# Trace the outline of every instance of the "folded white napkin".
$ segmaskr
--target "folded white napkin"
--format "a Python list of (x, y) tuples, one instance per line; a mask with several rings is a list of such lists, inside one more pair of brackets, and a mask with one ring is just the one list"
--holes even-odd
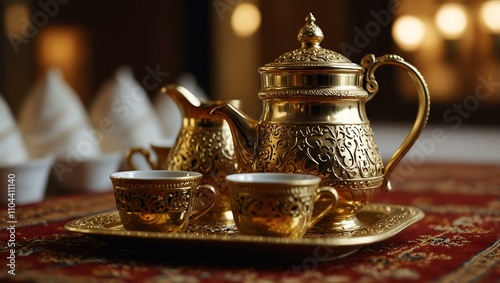
[(19, 127), (25, 139), (28, 150), (31, 155), (45, 155), (51, 153), (57, 158), (55, 159), (77, 162), (100, 155), (100, 150), (99, 141), (92, 128), (86, 112), (80, 99), (73, 89), (64, 81), (62, 73), (59, 69), (53, 68), (48, 71), (45, 77), (38, 81), (28, 94), (20, 108), (19, 119)]
[(91, 121), (95, 128), (102, 133), (102, 141), (101, 148), (106, 152), (121, 150), (123, 151), (135, 146), (139, 146), (148, 147), (151, 142), (155, 140), (159, 140), (164, 138), (158, 118), (145, 91), (134, 78), (132, 71), (129, 67), (123, 66), (116, 71), (113, 77), (102, 85), (98, 91), (89, 111)]
[(5, 165), (19, 164), (24, 162), (29, 159), (29, 155), (25, 143), (19, 130), (16, 122), (9, 107), (6, 102), (0, 94), (0, 166)]

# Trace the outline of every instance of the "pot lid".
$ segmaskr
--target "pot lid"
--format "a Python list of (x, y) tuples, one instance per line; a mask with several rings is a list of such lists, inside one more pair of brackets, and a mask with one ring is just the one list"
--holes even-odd
[(359, 70), (363, 68), (360, 65), (353, 63), (345, 56), (337, 52), (323, 48), (320, 45), (324, 38), (322, 30), (315, 23), (316, 20), (311, 12), (305, 19), (305, 24), (300, 30), (297, 36), (298, 41), (302, 44), (300, 48), (285, 53), (280, 56), (271, 63), (264, 65), (263, 69), (267, 69), (304, 68), (343, 68)]
[(321, 47), (320, 44), (324, 37), (322, 30), (316, 25), (314, 16), (310, 13), (305, 19), (306, 23), (299, 31), (297, 38), (301, 44), (300, 48), (283, 54), (274, 61), (259, 68), (261, 76), (261, 88), (259, 92), (259, 98), (266, 100), (279, 99), (283, 100), (298, 99), (308, 101), (312, 99), (365, 99), (369, 96), (363, 87), (363, 81), (365, 69), (360, 65), (351, 62), (348, 58), (341, 54)]

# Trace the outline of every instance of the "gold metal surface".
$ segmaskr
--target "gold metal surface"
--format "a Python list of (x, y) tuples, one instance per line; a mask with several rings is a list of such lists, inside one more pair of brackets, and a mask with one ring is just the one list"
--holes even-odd
[[(331, 210), (330, 214), (318, 223), (322, 228), (343, 231), (357, 229), (360, 225), (356, 215), (359, 210), (370, 202), (378, 190), (390, 191), (389, 179), (395, 167), (418, 138), (426, 124), (430, 109), (430, 97), (425, 81), (417, 69), (396, 55), (386, 55), (376, 58), (371, 54), (364, 57), (361, 65), (353, 63), (338, 53), (324, 49), (319, 45), (324, 36), (320, 28), (316, 26), (314, 17), (310, 14), (306, 19), (306, 23), (299, 33), (300, 48), (284, 54), (271, 63), (259, 68), (261, 76), (261, 87), (258, 97), (263, 100), (263, 112), (259, 120), (253, 119), (231, 105), (225, 105), (215, 108), (211, 113), (228, 121), (236, 148), (235, 156), (242, 172), (274, 172), (303, 173), (316, 175), (322, 177), (322, 185), (333, 186), (340, 195), (339, 205)], [(366, 102), (370, 100), (379, 89), (374, 74), (378, 67), (386, 64), (400, 67), (408, 73), (415, 83), (419, 98), (418, 113), (411, 132), (385, 167), (383, 163), (366, 112)]]
[[(186, 174), (180, 177), (136, 178), (121, 177), (115, 174), (110, 176), (113, 186), (117, 208), (121, 222), (126, 229), (131, 230), (138, 230), (160, 232), (174, 232), (179, 233), (185, 231), (190, 223), (192, 223), (208, 212), (214, 205), (217, 198), (217, 194), (214, 188), (208, 184), (198, 185), (201, 179), (202, 175), (196, 172), (197, 175), (190, 175)], [(196, 200), (201, 198), (209, 200), (200, 205), (196, 204)], [(179, 171), (165, 171), (168, 173), (175, 173)]]
[(209, 115), (210, 111), (215, 107), (229, 103), (238, 106), (240, 101), (236, 100), (230, 101), (202, 101), (182, 86), (174, 85), (169, 85), (162, 88), (162, 92), (172, 97), (180, 109), (183, 115), (182, 127), (174, 145), (170, 151), (165, 165), (166, 169), (175, 170), (195, 171), (204, 174), (200, 184), (209, 184), (215, 187), (219, 197), (213, 208), (198, 221), (209, 223), (217, 222), (228, 223), (233, 223), (229, 197), (229, 192), (224, 176), (239, 172), (239, 168), (234, 157), (235, 152), (229, 127), (225, 121), (219, 117)]
[(376, 82), (374, 73), (377, 68), (383, 65), (391, 65), (399, 67), (406, 71), (410, 76), (414, 82), (417, 89), (417, 93), (419, 101), (417, 115), (417, 117), (409, 134), (388, 162), (384, 170), (384, 181), (381, 187), (382, 190), (387, 191), (391, 191), (390, 177), (393, 171), (402, 159), (407, 153), (418, 138), (426, 125), (430, 111), (430, 97), (427, 85), (423, 77), (415, 67), (406, 62), (400, 57), (396, 55), (385, 55), (377, 58), (373, 55), (369, 54), (364, 57), (361, 62), (363, 67), (367, 68), (365, 79), (366, 81), (366, 88), (370, 95), (368, 100), (372, 98), (378, 90), (378, 83)]
[(326, 261), (349, 255), (363, 246), (386, 240), (424, 217), (424, 213), (418, 208), (407, 206), (388, 204), (377, 204), (373, 203), (366, 206), (357, 213), (361, 226), (355, 230), (342, 232), (309, 230), (303, 238), (289, 238), (243, 235), (239, 234), (235, 225), (190, 225), (186, 233), (166, 233), (125, 230), (121, 222), (117, 211), (113, 211), (79, 218), (65, 224), (65, 228), (70, 231), (92, 235), (101, 238), (120, 249), (145, 253), (171, 253), (173, 248), (177, 248), (184, 253), (189, 252), (197, 253), (204, 252), (212, 252), (213, 257), (224, 255), (263, 258), (270, 260), (302, 260), (307, 257), (313, 256), (317, 261)]
[[(331, 187), (319, 187), (320, 178), (316, 176), (308, 176), (300, 174), (256, 173), (252, 174), (239, 174), (227, 177), (231, 195), (231, 205), (235, 223), (241, 234), (299, 238), (330, 211), (338, 203), (338, 193)], [(238, 180), (237, 176), (246, 176), (250, 178), (254, 176), (260, 177), (261, 181), (249, 180)], [(325, 206), (320, 210), (314, 210), (314, 205), (321, 199)]]

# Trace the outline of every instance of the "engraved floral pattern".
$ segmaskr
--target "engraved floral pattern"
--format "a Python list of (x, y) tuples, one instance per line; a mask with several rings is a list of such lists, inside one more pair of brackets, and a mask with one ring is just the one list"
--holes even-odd
[(211, 177), (224, 176), (238, 171), (238, 167), (234, 155), (234, 148), (231, 133), (229, 128), (192, 128), (186, 127), (181, 130), (174, 148), (172, 149), (171, 156), (168, 165), (168, 169), (175, 170), (186, 170), (200, 172), (206, 177)]
[(375, 178), (383, 176), (383, 164), (371, 130), (369, 124), (353, 125), (319, 125), (315, 126), (303, 125), (286, 125), (264, 124), (261, 130), (262, 134), (260, 142), (261, 149), (254, 164), (255, 171), (270, 172), (290, 172), (307, 173), (317, 175), (324, 179), (346, 181), (367, 178)]
[[(334, 51), (322, 48), (309, 48), (305, 49), (301, 48), (286, 53), (277, 58), (273, 63), (294, 62), (341, 62), (350, 63), (351, 61), (346, 57)], [(272, 63), (267, 65), (273, 65)]]
[(167, 166), (171, 170), (181, 170), (194, 171), (202, 173), (203, 177), (199, 184), (212, 184), (217, 191), (219, 196), (214, 207), (201, 219), (209, 218), (211, 214), (229, 212), (231, 209), (229, 202), (229, 190), (225, 181), (225, 176), (230, 174), (239, 172), (239, 168), (234, 155), (234, 147), (231, 133), (228, 127), (216, 127), (212, 128), (206, 127), (184, 127), (181, 131), (177, 139), (175, 146), (172, 150)]
[(232, 204), (239, 215), (243, 215), (259, 217), (272, 217), (276, 218), (283, 217), (292, 217), (307, 216), (309, 215), (313, 204), (313, 200), (312, 196), (284, 196), (281, 198), (262, 198), (262, 196), (258, 196), (256, 197), (251, 194), (237, 193), (233, 195), (233, 202)]
[(190, 190), (179, 190), (153, 193), (146, 191), (133, 191), (117, 189), (116, 188), (115, 193), (117, 208), (119, 211), (134, 212), (141, 212), (145, 213), (149, 212), (153, 213), (168, 212), (181, 212), (188, 211), (189, 207)]

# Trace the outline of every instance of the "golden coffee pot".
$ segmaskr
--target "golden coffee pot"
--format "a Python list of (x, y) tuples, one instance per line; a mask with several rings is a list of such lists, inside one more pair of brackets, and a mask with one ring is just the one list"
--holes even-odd
[[(218, 198), (213, 208), (199, 219), (198, 223), (217, 223), (230, 224), (234, 223), (230, 205), (229, 187), (225, 179), (227, 175), (240, 172), (238, 165), (234, 156), (235, 152), (230, 129), (227, 123), (221, 117), (209, 115), (213, 109), (227, 103), (231, 105), (239, 106), (240, 100), (222, 101), (209, 101), (201, 100), (184, 87), (177, 85), (166, 85), (161, 91), (172, 98), (180, 109), (183, 116), (181, 129), (173, 146), (169, 151), (168, 156), (164, 162), (165, 169), (171, 170), (194, 171), (204, 174), (199, 184), (211, 184), (217, 192)], [(199, 199), (202, 203), (204, 200)]]
[[(385, 55), (377, 58), (371, 54), (364, 56), (360, 65), (353, 63), (346, 57), (338, 53), (321, 47), (320, 43), (324, 37), (320, 28), (316, 25), (314, 16), (310, 13), (306, 18), (306, 22), (297, 35), (302, 47), (277, 57), (274, 62), (265, 65), (258, 70), (261, 76), (261, 89), (258, 94), (263, 103), (263, 114), (258, 122), (229, 104), (215, 108), (210, 114), (224, 118), (228, 122), (236, 149), (235, 154), (238, 164), (243, 172), (273, 172), (306, 173), (322, 177), (322, 184), (334, 187), (339, 195), (339, 204), (315, 226), (327, 230), (343, 231), (356, 229), (363, 225), (356, 217), (356, 213), (364, 206), (372, 200), (377, 190), (391, 191), (390, 177), (395, 168), (418, 138), (426, 124), (430, 109), (430, 98), (428, 89), (424, 79), (417, 69), (396, 55)], [(379, 87), (374, 74), (377, 68), (384, 65), (393, 65), (401, 68), (409, 74), (416, 86), (419, 100), (417, 117), (409, 134), (385, 166), (382, 161), (365, 109), (366, 102), (373, 98)]]

